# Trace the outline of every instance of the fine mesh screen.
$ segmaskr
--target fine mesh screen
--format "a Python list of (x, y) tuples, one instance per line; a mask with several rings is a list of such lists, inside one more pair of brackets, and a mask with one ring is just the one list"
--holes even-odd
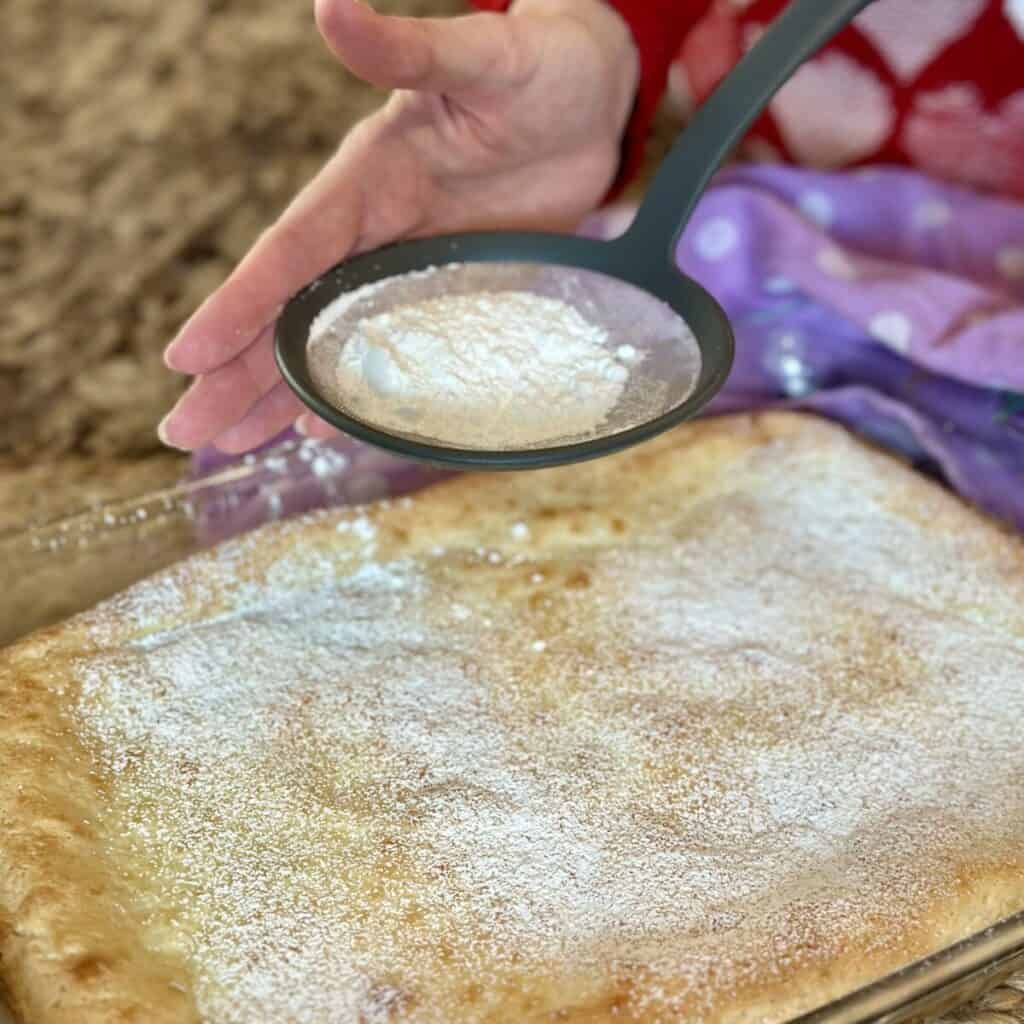
[[(692, 393), (702, 368), (699, 346), (689, 327), (667, 304), (640, 289), (610, 276), (577, 268), (545, 264), (506, 262), (452, 263), (379, 281), (342, 295), (322, 311), (314, 321), (309, 334), (308, 361), (311, 377), (323, 397), (339, 410), (384, 432), (439, 446), (500, 451), (540, 448), (592, 440), (648, 422), (679, 406)], [(368, 352), (367, 336), (380, 336), (381, 328), (371, 319), (441, 298), (513, 292), (538, 297), (535, 311), (551, 308), (544, 300), (558, 300), (572, 307), (585, 322), (603, 331), (602, 347), (621, 369), (607, 371), (624, 377), (612, 404), (585, 430), (579, 429), (579, 415), (556, 415), (537, 398), (541, 392), (529, 384), (530, 375), (548, 371), (529, 366), (508, 386), (487, 394), (477, 410), (461, 397), (457, 388), (418, 396), (418, 401), (433, 402), (427, 431), (410, 395), (387, 391), (400, 374), (376, 375), (372, 361), (360, 356), (360, 388), (353, 388), (350, 365), (347, 379), (340, 371), (346, 345), (357, 345), (348, 355)], [(402, 366), (401, 338), (382, 339), (389, 351), (388, 367)], [(570, 396), (582, 406), (601, 397), (585, 381)], [(362, 393), (364, 382), (383, 381), (371, 397)], [(495, 346), (500, 344), (501, 325), (494, 324)]]

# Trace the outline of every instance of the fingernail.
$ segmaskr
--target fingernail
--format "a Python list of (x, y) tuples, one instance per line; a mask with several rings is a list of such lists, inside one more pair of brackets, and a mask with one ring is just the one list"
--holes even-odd
[(303, 437), (309, 437), (309, 432), (310, 426), (307, 418), (304, 414), (296, 420), (294, 424), (294, 430)]
[(157, 434), (161, 442), (165, 445), (180, 451), (188, 450), (172, 441), (168, 435), (168, 425), (174, 414), (174, 409), (161, 420), (157, 427)]
[(170, 343), (165, 349), (163, 355), (163, 360), (166, 367), (171, 370), (177, 372), (185, 372), (175, 364), (175, 355), (179, 347), (177, 341)]

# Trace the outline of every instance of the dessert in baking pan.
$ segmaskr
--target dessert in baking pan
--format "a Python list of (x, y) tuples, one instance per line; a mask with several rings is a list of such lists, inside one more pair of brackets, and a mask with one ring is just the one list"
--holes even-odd
[(616, 1021), (785, 1022), (1023, 909), (1024, 905), (1024, 649), (1024, 548), (955, 498), (837, 428), (809, 418), (775, 415), (704, 421), (615, 458), (540, 473), (458, 478), (409, 499), (269, 526), (181, 563), (86, 613), (0, 652), (0, 976), (25, 1024)]

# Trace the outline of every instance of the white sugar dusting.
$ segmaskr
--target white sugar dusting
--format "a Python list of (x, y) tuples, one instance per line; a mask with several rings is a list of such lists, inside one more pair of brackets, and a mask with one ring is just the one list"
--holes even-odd
[[(559, 992), (613, 978), (616, 962), (644, 963), (650, 974), (629, 1008), (656, 1020), (697, 1019), (757, 971), (786, 972), (808, 957), (884, 943), (931, 901), (957, 892), (959, 864), (1008, 863), (1024, 841), (1024, 626), (1019, 587), (953, 537), (925, 529), (889, 509), (868, 460), (851, 450), (829, 465), (777, 449), (768, 474), (757, 461), (728, 467), (728, 489), (689, 496), (666, 487), (631, 499), (637, 539), (598, 544), (586, 535), (543, 549), (544, 561), (514, 560), (530, 536), (542, 541), (547, 520), (519, 515), (477, 552), (446, 536), (435, 551), (381, 563), (372, 513), (343, 519), (332, 536), (361, 552), (359, 567), (296, 549), (273, 566), (266, 588), (243, 587), (207, 623), (172, 629), (181, 602), (233, 580), (234, 546), (185, 574), (139, 587), (121, 599), (116, 612), (144, 629), (145, 638), (82, 664), (81, 720), (111, 772), (126, 840), (155, 866), (151, 924), (178, 934), (195, 971), (200, 1013), (211, 1024), (392, 1020), (448, 1022), (461, 986), (548, 985), (542, 1009), (557, 1019)], [(459, 1005), (457, 1020), (484, 1020), (487, 1002)]]
[[(344, 406), (362, 418), (392, 431), (409, 432), (454, 444), (485, 443), (499, 447), (528, 446), (597, 433), (620, 401), (632, 367), (644, 359), (633, 346), (621, 346), (617, 352), (609, 351), (609, 333), (563, 300), (522, 291), (503, 290), (443, 295), (402, 305), (358, 319), (340, 350), (335, 369), (335, 386)], [(310, 337), (313, 347), (329, 343), (343, 314), (381, 289), (381, 281), (343, 295), (318, 315), (311, 326)]]

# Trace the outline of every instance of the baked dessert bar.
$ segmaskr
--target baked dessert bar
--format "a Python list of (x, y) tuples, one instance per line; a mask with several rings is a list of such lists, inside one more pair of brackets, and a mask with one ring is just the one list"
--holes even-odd
[(1024, 908), (1024, 546), (931, 483), (818, 419), (777, 415), (706, 420), (621, 456), (556, 471), (458, 478), (409, 499), (269, 526), (178, 565), (89, 612), (0, 652), (0, 975), (23, 1024), (319, 1024), (323, 1022), (786, 1021)]

